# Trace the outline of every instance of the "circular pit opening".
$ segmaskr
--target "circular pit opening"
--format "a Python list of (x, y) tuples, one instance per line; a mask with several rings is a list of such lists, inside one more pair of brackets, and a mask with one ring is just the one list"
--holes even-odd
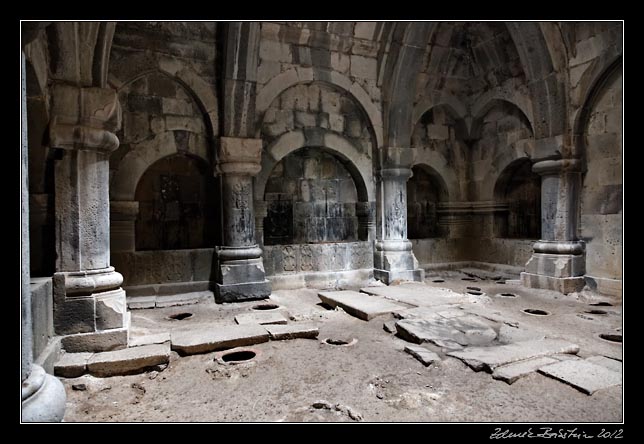
[(256, 357), (256, 353), (252, 351), (248, 350), (240, 350), (242, 351), (237, 351), (221, 355), (222, 362), (233, 364), (248, 361)]
[(550, 315), (550, 313), (544, 310), (527, 308), (529, 309), (527, 309), (522, 310), (522, 311), (527, 314), (539, 316), (545, 316)]
[(605, 315), (609, 313), (607, 311), (594, 309), (593, 310), (589, 310), (584, 313), (599, 315)]
[(192, 317), (193, 315), (192, 313), (184, 312), (180, 313), (179, 313), (171, 315), (167, 318), (174, 320), (183, 320)]
[(357, 343), (357, 339), (353, 338), (354, 339), (347, 339), (331, 338), (327, 338), (322, 341), (325, 344), (336, 346), (347, 346), (345, 347), (351, 346)]
[(595, 306), (602, 306), (609, 307), (614, 305), (608, 302), (602, 302), (594, 303), (588, 305)]
[(622, 343), (622, 335), (616, 334), (600, 334), (599, 337), (604, 340), (607, 341), (615, 343)]
[(442, 279), (435, 279), (431, 281), (434, 283), (441, 283), (446, 282)]
[(468, 290), (481, 291), (481, 288), (472, 286), (468, 286), (466, 287)]
[(483, 292), (481, 291), (472, 290), (468, 290), (467, 293), (473, 295), (483, 295)]
[(499, 296), (503, 297), (512, 298), (516, 298), (517, 296), (516, 294), (510, 293), (500, 293)]
[(279, 306), (275, 304), (259, 304), (261, 305), (256, 305), (251, 308), (254, 310), (259, 310), (263, 311), (268, 310), (274, 310), (278, 308), (279, 308)]
[(476, 279), (471, 277), (465, 277), (463, 278), (460, 279), (464, 281), (469, 281), (476, 282)]

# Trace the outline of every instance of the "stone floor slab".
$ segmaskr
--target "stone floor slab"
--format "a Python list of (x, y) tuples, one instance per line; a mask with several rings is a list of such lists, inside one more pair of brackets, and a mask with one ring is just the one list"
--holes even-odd
[(590, 362), (597, 365), (600, 365), (610, 370), (617, 372), (621, 374), (623, 366), (622, 362), (602, 356), (593, 356), (586, 359), (586, 361)]
[(537, 371), (541, 367), (558, 362), (558, 360), (548, 357), (539, 357), (537, 358), (529, 359), (498, 367), (493, 372), (492, 377), (495, 379), (501, 380), (509, 384), (512, 384), (520, 378)]
[(435, 315), (422, 318), (410, 318), (401, 320), (396, 323), (397, 331), (399, 336), (407, 341), (419, 344), (426, 342), (430, 342), (442, 347), (448, 347), (452, 343), (456, 343), (462, 345), (481, 345), (488, 344), (496, 338), (496, 332), (487, 324), (480, 319), (473, 315), (468, 315), (457, 317), (445, 318), (437, 314), (433, 314)]
[(540, 340), (545, 338), (545, 334), (536, 331), (523, 328), (519, 327), (514, 327), (504, 324), (500, 326), (498, 337), (498, 341), (503, 344), (508, 344), (518, 342), (533, 340)]
[(282, 313), (278, 312), (258, 312), (254, 313), (244, 313), (236, 315), (235, 318), (236, 323), (240, 325), (253, 324), (258, 324), (262, 325), (271, 324), (287, 324), (287, 320)]
[(428, 366), (433, 363), (441, 360), (437, 354), (432, 351), (420, 346), (409, 345), (404, 347), (405, 352), (409, 353), (426, 366)]
[(86, 373), (87, 369), (87, 362), (93, 353), (64, 353), (54, 365), (54, 375), (62, 377), (73, 378), (78, 377)]
[(544, 339), (542, 340), (525, 341), (494, 347), (472, 347), (459, 351), (449, 352), (448, 355), (460, 359), (476, 371), (484, 370), (485, 369), (491, 371), (500, 366), (522, 360), (561, 353), (576, 354), (579, 350), (579, 346), (560, 339)]
[(246, 325), (228, 326), (196, 331), (192, 330), (172, 332), (171, 335), (172, 349), (182, 354), (194, 354), (226, 349), (235, 347), (252, 345), (269, 341), (269, 335), (265, 328), (258, 325)]
[(405, 285), (382, 287), (365, 287), (360, 289), (361, 292), (376, 296), (381, 296), (388, 299), (405, 303), (416, 306), (430, 306), (450, 304), (457, 304), (466, 302), (467, 298), (460, 294), (445, 288), (432, 287), (428, 285), (420, 284), (409, 284)]
[(93, 354), (89, 359), (87, 365), (87, 369), (92, 376), (104, 377), (139, 373), (150, 367), (161, 364), (169, 363), (170, 345), (166, 344), (155, 344), (129, 348), (121, 350)]
[(268, 332), (272, 340), (287, 340), (299, 338), (314, 339), (319, 335), (319, 331), (317, 327), (304, 324), (300, 325), (296, 324), (284, 325), (267, 325), (265, 328)]
[(170, 341), (170, 332), (162, 332), (164, 333), (151, 334), (140, 336), (134, 338), (130, 337), (128, 346), (133, 347), (154, 344), (161, 344)]
[(622, 384), (622, 375), (618, 372), (613, 371), (601, 365), (596, 364), (587, 360), (581, 360), (577, 361), (563, 361), (539, 368), (539, 372), (545, 375), (556, 379), (566, 383), (589, 395), (591, 395), (598, 390)]
[(368, 295), (354, 291), (330, 291), (326, 292), (319, 292), (318, 297), (326, 304), (334, 308), (338, 306), (350, 314), (361, 319), (368, 321), (377, 316), (394, 312), (406, 309), (406, 307), (398, 304), (393, 303), (384, 299)]

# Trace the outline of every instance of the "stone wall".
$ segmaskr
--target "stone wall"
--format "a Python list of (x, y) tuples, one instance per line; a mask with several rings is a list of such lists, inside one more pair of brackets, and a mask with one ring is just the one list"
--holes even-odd
[(352, 241), (357, 241), (358, 221), (356, 215), (356, 205), (357, 200), (356, 187), (350, 174), (342, 164), (332, 155), (314, 148), (306, 148), (289, 155), (276, 165), (267, 183), (265, 197), (268, 214), (264, 222), (264, 241), (265, 245)]
[(590, 113), (585, 138), (587, 171), (583, 178), (583, 186), (581, 200), (581, 237), (586, 243), (586, 271), (589, 276), (600, 278), (622, 279), (622, 191), (623, 187), (622, 170), (622, 75), (618, 74), (612, 77), (601, 91)]
[(436, 238), (434, 239), (421, 239), (411, 240), (414, 253), (418, 260), (421, 268), (429, 268), (438, 264), (446, 264), (452, 262), (468, 262), (472, 261), (507, 265), (515, 267), (523, 267), (532, 254), (533, 240), (517, 239), (502, 239), (496, 238), (478, 239), (474, 242), (470, 239), (461, 238), (455, 239)]
[(371, 242), (343, 242), (339, 243), (307, 244), (264, 246), (264, 265), (267, 276), (286, 274), (317, 272), (347, 271), (373, 268), (373, 250)]

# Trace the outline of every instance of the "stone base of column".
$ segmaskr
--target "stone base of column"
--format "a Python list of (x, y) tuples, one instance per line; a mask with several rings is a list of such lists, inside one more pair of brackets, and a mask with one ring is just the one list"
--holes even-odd
[(113, 266), (103, 269), (78, 272), (59, 272), (54, 274), (54, 329), (56, 334), (63, 336), (62, 345), (67, 352), (96, 352), (119, 349), (127, 347), (129, 323), (129, 314), (126, 307), (126, 293), (120, 286), (123, 279), (120, 273), (115, 272)]
[(30, 376), (22, 383), (22, 422), (61, 422), (65, 413), (66, 395), (64, 387), (60, 380), (51, 375), (47, 374), (42, 367), (34, 364)]
[[(424, 278), (424, 271), (418, 267), (418, 263), (411, 249), (411, 243), (407, 241), (400, 243), (400, 249), (405, 248), (405, 250), (400, 251), (376, 251), (374, 258), (374, 278), (379, 280), (388, 285), (397, 280), (414, 281), (418, 281), (422, 282)], [(407, 250), (407, 243), (409, 248)]]
[(246, 259), (228, 259), (228, 258), (241, 257), (248, 255), (258, 255), (262, 253), (257, 247), (235, 249), (227, 248), (219, 251), (219, 260), (225, 259), (220, 263), (218, 281), (215, 288), (215, 301), (218, 303), (265, 299), (269, 297), (271, 293), (271, 284), (265, 277), (265, 271), (263, 265), (262, 259), (258, 257)]
[(521, 274), (521, 281), (524, 286), (534, 288), (554, 290), (566, 294), (584, 289), (585, 281), (584, 277), (585, 269), (585, 258), (583, 254), (560, 254), (534, 253), (526, 265), (526, 271)]
[(585, 287), (585, 280), (583, 276), (579, 277), (558, 278), (544, 275), (522, 272), (520, 276), (520, 279), (523, 286), (531, 288), (553, 290), (565, 294), (580, 291)]
[(218, 303), (239, 302), (265, 299), (270, 296), (272, 290), (270, 281), (265, 279), (263, 282), (253, 282), (234, 284), (216, 284), (215, 300)]

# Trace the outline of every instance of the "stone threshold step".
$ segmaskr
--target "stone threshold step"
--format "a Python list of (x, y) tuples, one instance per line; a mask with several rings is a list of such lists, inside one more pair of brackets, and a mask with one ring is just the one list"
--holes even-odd
[(407, 309), (408, 307), (397, 304), (376, 296), (372, 296), (354, 291), (333, 291), (319, 292), (318, 296), (322, 302), (334, 308), (339, 306), (346, 312), (360, 319), (368, 321), (377, 316), (392, 313), (398, 311)]
[(96, 353), (65, 353), (54, 366), (54, 374), (58, 376), (72, 378), (88, 373), (94, 376), (103, 377), (141, 373), (146, 370), (157, 365), (168, 364), (170, 355), (170, 343), (133, 347), (120, 350)]

